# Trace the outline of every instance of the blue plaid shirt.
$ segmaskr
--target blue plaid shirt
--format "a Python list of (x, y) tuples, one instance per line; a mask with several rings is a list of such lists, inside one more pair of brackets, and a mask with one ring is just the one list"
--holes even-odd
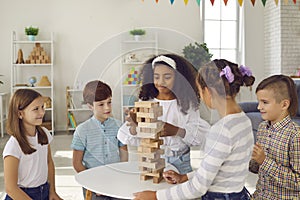
[(121, 122), (113, 118), (109, 118), (103, 123), (99, 122), (94, 116), (89, 119), (83, 123), (79, 124), (74, 133), (71, 148), (75, 150), (84, 151), (83, 161), (82, 161), (86, 168), (91, 168), (107, 164), (118, 162), (120, 161), (119, 147), (124, 145), (117, 139), (117, 133), (120, 126)]

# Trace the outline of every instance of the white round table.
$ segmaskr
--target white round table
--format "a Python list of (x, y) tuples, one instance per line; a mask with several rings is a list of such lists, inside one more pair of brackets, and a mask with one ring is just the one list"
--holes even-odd
[(138, 162), (134, 161), (130, 162), (123, 162), (106, 165), (93, 168), (83, 171), (75, 175), (75, 180), (81, 185), (85, 188), (94, 192), (105, 195), (118, 198), (129, 199), (134, 199), (133, 193), (142, 191), (147, 190), (151, 190), (155, 191), (161, 189), (172, 187), (173, 185), (166, 183), (163, 179), (159, 184), (154, 184), (152, 179), (146, 180), (147, 181), (140, 180), (140, 172), (138, 169)]

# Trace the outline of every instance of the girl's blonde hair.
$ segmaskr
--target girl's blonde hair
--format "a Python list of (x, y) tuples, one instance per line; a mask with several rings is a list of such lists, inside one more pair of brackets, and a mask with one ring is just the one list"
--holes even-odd
[[(6, 127), (8, 134), (9, 134), (15, 137), (19, 144), (24, 154), (30, 154), (36, 151), (36, 149), (32, 148), (30, 144), (27, 139), (27, 137), (25, 133), (25, 130), (22, 119), (19, 118), (19, 111), (23, 110), (29, 105), (36, 99), (43, 96), (39, 93), (34, 90), (28, 89), (20, 89), (16, 91), (15, 92), (10, 100), (8, 114), (8, 118), (7, 122)], [(36, 128), (38, 132), (38, 143), (42, 145), (48, 144), (48, 138), (46, 134), (40, 126), (37, 126)]]

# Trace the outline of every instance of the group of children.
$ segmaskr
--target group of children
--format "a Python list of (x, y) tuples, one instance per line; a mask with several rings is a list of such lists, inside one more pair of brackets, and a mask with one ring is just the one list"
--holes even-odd
[[(249, 68), (241, 66), (223, 59), (213, 61), (201, 67), (199, 72), (183, 57), (172, 54), (165, 54), (151, 58), (145, 62), (142, 72), (142, 84), (139, 95), (140, 101), (157, 101), (163, 108), (163, 114), (159, 119), (165, 123), (161, 133), (165, 147), (166, 170), (163, 175), (166, 181), (175, 186), (170, 188), (156, 191), (142, 191), (134, 194), (136, 200), (165, 199), (192, 199), (199, 198), (210, 200), (218, 199), (243, 200), (250, 199), (250, 194), (244, 186), (248, 172), (250, 160), (258, 165), (258, 180), (255, 193), (251, 195), (251, 199), (298, 199), (300, 195), (300, 127), (292, 121), (291, 116), (295, 115), (298, 105), (295, 85), (292, 79), (284, 75), (275, 75), (265, 79), (257, 86), (256, 93), (260, 112), (265, 121), (260, 124), (255, 143), (253, 137), (251, 121), (241, 109), (235, 99), (241, 86), (252, 86), (255, 80)], [(52, 137), (49, 131), (41, 126), (42, 120), (45, 113), (41, 94), (29, 89), (20, 89), (14, 93), (10, 102), (7, 128), (7, 132), (12, 136), (7, 143), (3, 152), (5, 185), (7, 194), (6, 199), (46, 199), (57, 200), (61, 199), (55, 191), (54, 166), (51, 155), (50, 144)], [(73, 150), (73, 168), (78, 172), (98, 166), (128, 160), (127, 145), (139, 145), (136, 129), (137, 125), (134, 113), (130, 112), (124, 124), (112, 117), (112, 90), (107, 84), (100, 81), (92, 81), (86, 84), (83, 93), (84, 100), (93, 112), (93, 116), (76, 127), (71, 146)], [(217, 110), (221, 119), (211, 126), (199, 116), (199, 109), (200, 98), (209, 108)], [(203, 156), (198, 169), (193, 172), (190, 161), (190, 146), (199, 146)], [(114, 198), (98, 194), (92, 193), (93, 200)]]

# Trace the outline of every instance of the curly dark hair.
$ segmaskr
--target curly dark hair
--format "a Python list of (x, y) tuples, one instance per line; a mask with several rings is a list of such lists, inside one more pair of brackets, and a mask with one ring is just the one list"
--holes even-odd
[[(181, 56), (173, 54), (161, 54), (174, 60), (176, 64), (175, 77), (174, 85), (172, 91), (177, 100), (177, 103), (181, 109), (181, 113), (187, 114), (187, 112), (191, 107), (195, 109), (199, 108), (200, 101), (200, 97), (195, 81), (197, 75), (197, 71), (191, 63)], [(154, 71), (152, 65), (152, 61), (158, 56), (156, 56), (147, 60), (144, 64), (141, 74), (142, 86), (140, 90), (139, 97), (141, 100), (146, 101), (158, 97), (158, 91), (155, 86), (153, 77), (154, 75)], [(166, 65), (173, 69), (174, 68), (164, 61), (160, 61), (155, 64), (161, 64)]]
[[(219, 95), (226, 96), (230, 96), (235, 97), (238, 92), (240, 91), (240, 87), (243, 86), (252, 86), (255, 80), (255, 77), (246, 75), (243, 75), (240, 71), (238, 64), (236, 64), (224, 59), (215, 59), (209, 63), (204, 66), (200, 68), (197, 79), (197, 85), (198, 83), (203, 90), (206, 87), (213, 88), (216, 90)], [(220, 77), (220, 72), (227, 66), (229, 66), (234, 76), (234, 80), (231, 84), (224, 75)]]

